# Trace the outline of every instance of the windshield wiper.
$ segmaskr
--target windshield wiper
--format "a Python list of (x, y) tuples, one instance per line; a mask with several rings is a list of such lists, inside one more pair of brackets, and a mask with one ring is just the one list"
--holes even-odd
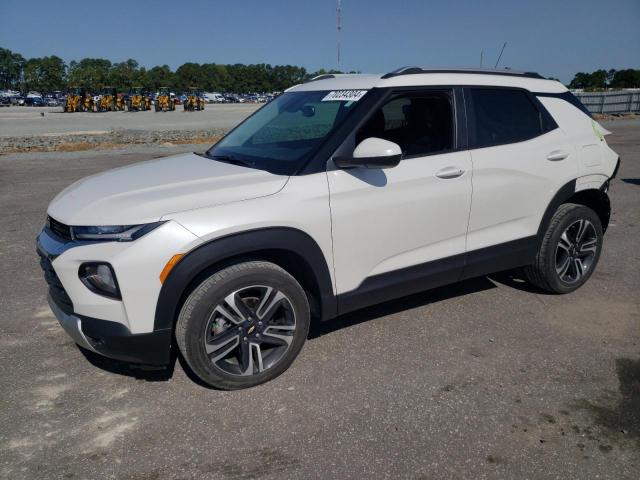
[(254, 163), (240, 159), (227, 155), (207, 155), (211, 158), (223, 162), (246, 167), (255, 168)]

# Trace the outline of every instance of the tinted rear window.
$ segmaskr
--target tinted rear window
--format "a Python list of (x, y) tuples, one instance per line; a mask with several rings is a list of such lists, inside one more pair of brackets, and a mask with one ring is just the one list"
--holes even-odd
[(477, 148), (523, 141), (537, 136), (542, 133), (541, 118), (540, 112), (532, 102), (526, 92), (519, 90), (472, 88), (470, 91), (472, 116), (475, 121), (475, 132), (472, 128), (472, 147)]

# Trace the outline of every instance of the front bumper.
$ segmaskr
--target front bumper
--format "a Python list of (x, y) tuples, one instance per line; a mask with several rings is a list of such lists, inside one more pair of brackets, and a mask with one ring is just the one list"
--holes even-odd
[(95, 352), (95, 350), (82, 331), (81, 320), (74, 315), (65, 313), (52, 297), (49, 293), (48, 298), (49, 306), (62, 327), (65, 331), (74, 341), (77, 345)]
[(170, 359), (171, 329), (158, 330), (144, 334), (131, 334), (124, 325), (114, 322), (65, 313), (49, 295), (49, 304), (54, 314), (63, 328), (76, 344), (84, 348), (107, 357), (127, 362), (147, 365), (162, 366), (169, 364)]
[(46, 280), (49, 285), (49, 304), (54, 314), (63, 328), (75, 343), (86, 349), (111, 358), (132, 363), (157, 366), (167, 365), (170, 361), (172, 338), (172, 329), (151, 329), (145, 332), (132, 332), (128, 325), (121, 321), (116, 321), (120, 318), (117, 314), (111, 321), (88, 314), (83, 310), (94, 310), (99, 315), (113, 311), (118, 312), (125, 311), (123, 302), (98, 296), (84, 287), (73, 285), (77, 280), (77, 266), (73, 262), (73, 252), (83, 250), (83, 247), (58, 237), (45, 228), (37, 238), (37, 249)]

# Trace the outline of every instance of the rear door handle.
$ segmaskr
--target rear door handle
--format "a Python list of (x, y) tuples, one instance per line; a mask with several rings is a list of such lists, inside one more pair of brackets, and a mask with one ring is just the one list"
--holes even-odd
[(566, 159), (569, 155), (569, 153), (564, 151), (558, 150), (556, 150), (551, 152), (547, 155), (547, 159), (550, 161), (558, 161)]
[(448, 179), (455, 178), (459, 177), (464, 174), (465, 170), (461, 168), (457, 167), (445, 167), (436, 173), (437, 178)]

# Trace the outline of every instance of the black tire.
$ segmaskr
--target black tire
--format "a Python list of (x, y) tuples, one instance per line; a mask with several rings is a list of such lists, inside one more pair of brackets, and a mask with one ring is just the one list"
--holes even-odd
[[(603, 233), (601, 221), (597, 214), (591, 209), (582, 205), (568, 203), (560, 206), (552, 218), (541, 243), (534, 264), (525, 267), (524, 272), (529, 282), (539, 288), (553, 293), (562, 294), (573, 292), (585, 283), (590, 277), (597, 265), (601, 253), (603, 242)], [(563, 234), (567, 234), (572, 237), (571, 231), (577, 232), (583, 224), (589, 232), (593, 231), (595, 249), (589, 256), (587, 265), (587, 257), (581, 258), (582, 252), (587, 246), (591, 251), (591, 245), (586, 246), (587, 240), (575, 241), (575, 237), (570, 239), (571, 248), (566, 249)], [(567, 265), (580, 273), (572, 276), (569, 272), (563, 275), (562, 265)], [(579, 259), (583, 269), (576, 268), (574, 259)], [(588, 225), (593, 227), (592, 231)]]
[[(309, 330), (310, 314), (307, 296), (295, 278), (277, 265), (262, 261), (251, 261), (230, 266), (213, 274), (194, 289), (185, 302), (179, 314), (175, 334), (179, 349), (190, 368), (205, 383), (215, 388), (226, 390), (242, 389), (255, 386), (274, 379), (288, 369), (304, 345)], [(232, 312), (225, 301), (232, 293), (245, 292), (255, 288), (265, 288), (264, 300), (254, 299), (253, 306), (245, 300), (241, 300), (243, 308), (248, 306), (251, 313), (246, 321), (238, 317), (233, 322), (227, 321), (225, 316), (217, 315), (218, 320), (213, 322), (215, 311), (220, 305)], [(285, 335), (288, 341), (275, 348), (266, 338), (273, 339), (271, 330), (283, 321), (274, 314), (270, 320), (265, 320), (265, 326), (256, 327), (263, 303), (267, 305), (277, 305), (273, 311), (281, 313), (283, 318), (293, 319), (293, 327), (287, 327), (294, 332)], [(226, 334), (231, 343), (224, 343), (208, 356), (205, 346), (206, 338), (211, 338), (210, 343), (215, 343), (215, 339)], [(250, 360), (243, 377), (241, 358), (243, 347)], [(214, 357), (227, 348), (228, 344), (233, 349), (219, 361)], [(267, 365), (270, 357), (274, 363), (261, 371), (263, 359)], [(254, 351), (254, 341), (265, 342)], [(277, 294), (282, 294), (286, 299), (276, 301)], [(237, 368), (236, 373), (230, 372), (229, 368)], [(261, 313), (267, 319), (267, 310)], [(220, 320), (228, 325), (219, 326)], [(233, 296), (237, 304), (239, 296)], [(221, 327), (217, 333), (214, 327)], [(264, 356), (262, 347), (266, 347)]]

